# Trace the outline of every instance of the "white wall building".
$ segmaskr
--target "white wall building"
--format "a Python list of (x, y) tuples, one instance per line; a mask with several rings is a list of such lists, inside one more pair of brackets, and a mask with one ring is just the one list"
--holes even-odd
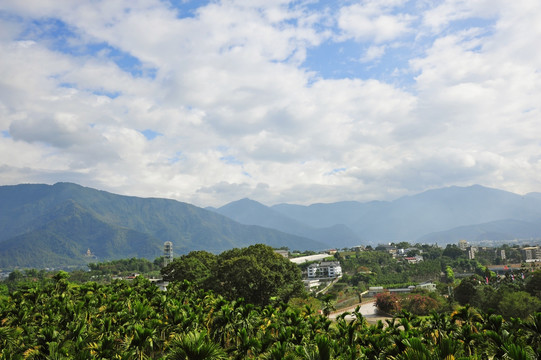
[(338, 277), (342, 275), (342, 270), (339, 261), (324, 261), (319, 263), (315, 263), (308, 266), (307, 270), (307, 274), (308, 278), (334, 278)]

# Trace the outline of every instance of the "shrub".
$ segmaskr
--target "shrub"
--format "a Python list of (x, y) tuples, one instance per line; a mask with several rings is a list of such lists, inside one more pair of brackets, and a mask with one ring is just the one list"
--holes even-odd
[(402, 299), (401, 304), (402, 308), (416, 315), (428, 315), (431, 311), (436, 310), (440, 307), (440, 305), (437, 300), (429, 296), (420, 294), (410, 294)]
[(380, 310), (387, 313), (392, 314), (399, 312), (401, 309), (401, 305), (398, 297), (394, 294), (388, 292), (384, 292), (376, 295), (376, 307)]

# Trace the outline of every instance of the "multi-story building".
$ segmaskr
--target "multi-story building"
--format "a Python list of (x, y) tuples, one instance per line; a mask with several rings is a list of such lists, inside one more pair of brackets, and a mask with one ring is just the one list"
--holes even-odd
[(319, 263), (315, 263), (308, 266), (307, 270), (307, 274), (308, 278), (334, 278), (338, 277), (342, 275), (342, 270), (339, 261), (324, 261)]
[(528, 262), (541, 261), (541, 248), (537, 246), (533, 247), (525, 247), (521, 249), (521, 251), (522, 259), (526, 262)]
[(478, 251), (476, 247), (471, 246), (467, 248), (468, 259), (471, 260), (473, 260), (475, 257), (475, 253)]
[(499, 249), (495, 250), (496, 259), (497, 258), (498, 258), (502, 260), (505, 260), (506, 258), (506, 253), (504, 249)]

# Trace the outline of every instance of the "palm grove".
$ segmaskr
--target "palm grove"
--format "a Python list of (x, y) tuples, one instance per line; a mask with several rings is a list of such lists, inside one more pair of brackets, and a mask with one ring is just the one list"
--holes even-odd
[[(3, 284), (0, 299), (0, 353), (2, 359), (273, 359), (456, 359), (460, 358), (481, 359), (535, 359), (541, 351), (541, 313), (521, 314), (517, 317), (501, 314), (484, 302), (509, 293), (525, 293), (539, 301), (541, 286), (541, 272), (527, 273), (524, 281), (481, 282), (478, 274), (461, 281), (445, 276), (441, 287), (452, 286), (474, 303), (457, 302), (451, 297), (442, 302), (440, 295), (420, 292), (394, 302), (402, 307), (385, 309), (393, 314), (386, 322), (370, 324), (356, 309), (351, 319), (345, 313), (333, 321), (319, 314), (302, 287), (300, 269), (262, 244), (242, 249), (235, 249), (216, 255), (201, 251), (182, 256), (161, 270), (164, 277), (172, 281), (165, 293), (141, 276), (132, 281), (114, 280), (109, 282), (73, 281), (79, 274), (58, 273), (52, 277), (34, 271), (14, 282)], [(379, 251), (362, 253), (344, 253), (338, 256), (346, 268), (358, 268), (361, 262), (375, 271), (350, 272), (340, 283), (347, 289), (352, 284), (359, 289), (377, 281), (397, 282), (409, 278), (399, 275), (404, 272), (420, 276), (426, 270), (395, 263)], [(439, 265), (438, 273), (447, 268), (459, 269), (458, 264), (476, 267), (475, 263), (464, 262), (459, 258), (433, 256)], [(439, 305), (438, 310), (415, 315), (408, 303), (425, 302), (429, 298)], [(107, 266), (95, 266), (93, 272), (106, 271)], [(152, 266), (134, 260), (132, 265)], [(385, 297), (377, 300), (385, 307)], [(432, 270), (429, 260), (425, 267)]]

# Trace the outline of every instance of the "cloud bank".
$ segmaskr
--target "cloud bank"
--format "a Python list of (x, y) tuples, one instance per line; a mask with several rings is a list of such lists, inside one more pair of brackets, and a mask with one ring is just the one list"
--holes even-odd
[(480, 184), (522, 193), (541, 190), (541, 51), (541, 5), (538, 1), (450, 0), (435, 2), (383, 0), (324, 2), (310, 1), (184, 1), (132, 0), (28, 1), (5, 0), (0, 3), (0, 178), (1, 184), (70, 181), (122, 194), (167, 197), (200, 205), (220, 205), (246, 196), (267, 204), (387, 199), (442, 186)]

